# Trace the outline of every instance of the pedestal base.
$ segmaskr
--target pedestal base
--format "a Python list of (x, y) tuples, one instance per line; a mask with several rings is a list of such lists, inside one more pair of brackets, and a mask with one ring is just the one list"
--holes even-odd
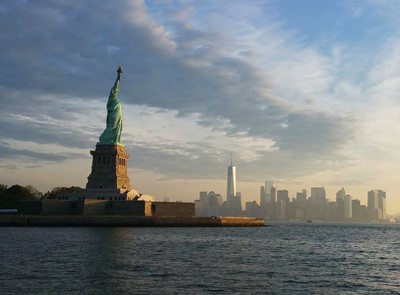
[(127, 173), (127, 161), (130, 155), (125, 151), (125, 147), (121, 145), (108, 145), (96, 144), (96, 150), (90, 152), (93, 157), (91, 173), (88, 178), (88, 182), (86, 186), (87, 189), (114, 189), (131, 190), (131, 183)]

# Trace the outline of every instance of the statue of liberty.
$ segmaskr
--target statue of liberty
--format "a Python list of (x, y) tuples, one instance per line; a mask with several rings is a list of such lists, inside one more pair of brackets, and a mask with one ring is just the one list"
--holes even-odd
[(122, 121), (123, 121), (121, 104), (118, 98), (120, 79), (123, 70), (120, 65), (117, 70), (117, 77), (113, 87), (111, 88), (107, 105), (107, 111), (106, 128), (102, 134), (99, 139), (99, 144), (121, 144)]

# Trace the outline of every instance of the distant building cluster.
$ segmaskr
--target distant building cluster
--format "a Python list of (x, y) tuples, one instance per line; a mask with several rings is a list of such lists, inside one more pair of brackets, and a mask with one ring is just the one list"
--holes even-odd
[(331, 201), (327, 199), (324, 187), (312, 187), (310, 196), (307, 195), (307, 190), (303, 189), (302, 191), (297, 193), (295, 198), (290, 199), (287, 190), (277, 190), (270, 181), (266, 181), (265, 186), (261, 186), (260, 193), (260, 205), (255, 202), (250, 202), (246, 203), (245, 215), (263, 217), (269, 220), (278, 220), (282, 221), (289, 220), (312, 220), (335, 221), (357, 221), (362, 222), (386, 220), (386, 192), (379, 190), (372, 190), (368, 192), (368, 205), (362, 205), (358, 199), (353, 199), (351, 195), (346, 194), (344, 187), (336, 193), (336, 201)]
[(351, 195), (346, 194), (344, 187), (336, 193), (336, 201), (327, 200), (325, 187), (312, 187), (309, 196), (305, 188), (301, 192), (297, 192), (296, 197), (290, 198), (288, 190), (282, 189), (278, 190), (273, 181), (265, 181), (264, 185), (260, 187), (260, 201), (246, 202), (244, 211), (242, 208), (241, 193), (236, 191), (236, 167), (231, 164), (228, 167), (227, 176), (227, 192), (225, 201), (221, 195), (212, 191), (209, 192), (205, 191), (200, 192), (199, 199), (195, 201), (196, 213), (197, 216), (237, 216), (260, 217), (270, 221), (288, 221), (293, 220), (304, 221), (315, 220), (339, 222), (344, 221), (354, 221), (358, 222), (381, 221), (386, 220), (386, 192), (379, 190), (372, 190), (367, 193), (368, 197), (368, 201), (367, 205), (362, 205), (358, 199), (353, 199)]
[(231, 164), (228, 166), (227, 177), (227, 197), (225, 202), (221, 195), (212, 191), (209, 192), (205, 191), (200, 192), (199, 199), (195, 201), (196, 216), (243, 216), (242, 203), (241, 193), (236, 191), (236, 167)]

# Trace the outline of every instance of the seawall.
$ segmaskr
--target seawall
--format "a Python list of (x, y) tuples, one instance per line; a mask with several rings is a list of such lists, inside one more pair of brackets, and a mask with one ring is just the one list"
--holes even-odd
[(0, 226), (31, 226), (54, 227), (84, 227), (97, 226), (104, 227), (108, 226), (113, 227), (246, 227), (265, 226), (264, 219), (258, 218), (236, 217), (151, 217), (129, 216), (73, 216), (69, 215), (57, 216), (20, 215), (6, 215), (0, 217)]

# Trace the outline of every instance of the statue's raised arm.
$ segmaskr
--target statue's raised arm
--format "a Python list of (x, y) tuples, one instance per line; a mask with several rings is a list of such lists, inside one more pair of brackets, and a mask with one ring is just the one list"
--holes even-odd
[(117, 77), (113, 88), (116, 89), (120, 90), (119, 89), (119, 87), (121, 76), (122, 72), (123, 74), (123, 70), (122, 66), (118, 66), (117, 71)]

